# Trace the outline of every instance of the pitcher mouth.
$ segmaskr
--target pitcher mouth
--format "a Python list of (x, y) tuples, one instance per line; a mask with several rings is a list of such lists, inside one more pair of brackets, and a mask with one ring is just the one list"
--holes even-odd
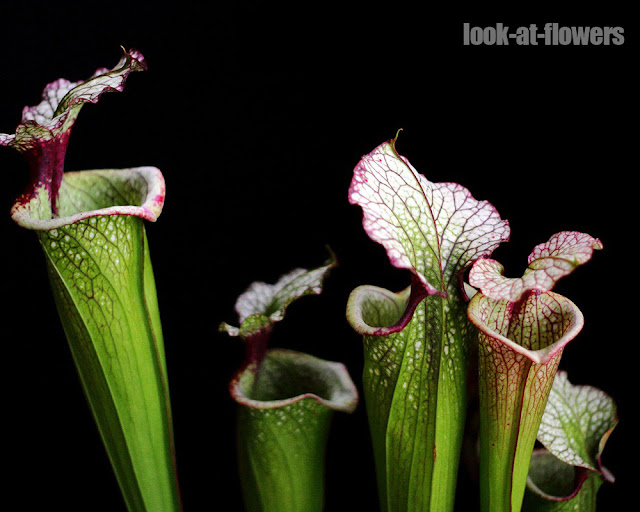
[[(254, 372), (250, 366), (246, 367), (235, 376), (230, 385), (231, 395), (237, 403), (256, 409), (270, 409), (287, 406), (306, 398), (311, 398), (331, 409), (352, 413), (357, 404), (357, 391), (343, 364), (324, 360), (296, 351), (280, 349), (272, 349), (267, 351), (258, 371)], [(284, 387), (281, 382), (289, 382)], [(271, 386), (275, 382), (279, 386)]]
[(547, 296), (552, 298), (560, 304), (565, 305), (572, 315), (568, 323), (563, 330), (562, 335), (553, 342), (545, 347), (535, 350), (528, 349), (487, 325), (486, 319), (479, 309), (479, 304), (481, 300), (491, 301), (481, 293), (477, 293), (471, 300), (468, 309), (468, 318), (483, 334), (498, 341), (508, 347), (515, 352), (526, 357), (536, 364), (546, 364), (572, 340), (577, 336), (582, 329), (584, 324), (584, 319), (583, 315), (576, 305), (564, 296), (551, 292), (537, 293), (536, 296)]
[[(38, 211), (45, 199), (37, 193), (26, 200), (17, 200), (11, 210), (11, 217), (18, 225), (31, 230), (47, 231), (69, 225), (93, 217), (112, 215), (124, 215), (135, 216), (152, 222), (156, 221), (162, 211), (166, 191), (164, 179), (159, 169), (149, 166), (135, 168), (80, 171), (64, 173), (60, 189), (59, 216), (52, 216), (50, 209), (43, 214)], [(90, 189), (81, 190), (84, 197), (71, 197), (71, 189), (78, 196), (78, 189), (82, 189), (84, 182), (92, 182)], [(41, 194), (46, 195), (46, 191), (42, 189)]]

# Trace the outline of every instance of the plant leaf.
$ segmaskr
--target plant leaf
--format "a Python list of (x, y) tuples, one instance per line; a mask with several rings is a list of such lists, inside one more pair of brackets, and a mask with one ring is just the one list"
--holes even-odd
[[(117, 65), (110, 71), (104, 68), (98, 69), (89, 80), (74, 82), (64, 79), (57, 80), (47, 85), (42, 94), (42, 101), (36, 106), (23, 108), (22, 123), (16, 129), (15, 134), (0, 134), (0, 146), (12, 147), (24, 155), (30, 167), (30, 181), (24, 193), (16, 200), (12, 212), (19, 211), (28, 203), (32, 203), (30, 208), (37, 218), (42, 220), (58, 216), (58, 196), (63, 177), (65, 156), (72, 127), (84, 103), (96, 103), (104, 92), (124, 90), (125, 81), (131, 72), (146, 70), (146, 64), (143, 55), (135, 50), (127, 51)], [(20, 223), (24, 220), (19, 216), (13, 219)], [(29, 228), (28, 222), (24, 227)]]
[(530, 464), (523, 510), (536, 512), (574, 510), (595, 512), (597, 491), (605, 480), (613, 482), (613, 475), (601, 465), (601, 457), (605, 444), (618, 422), (615, 402), (604, 391), (588, 386), (574, 386), (569, 382), (566, 371), (559, 371), (555, 378), (538, 432), (538, 439), (546, 448), (535, 451)]
[(553, 235), (548, 242), (536, 246), (528, 258), (529, 265), (521, 278), (509, 278), (503, 277), (503, 266), (493, 259), (481, 259), (475, 262), (470, 272), (470, 285), (480, 289), (484, 295), (495, 300), (507, 300), (515, 303), (529, 290), (551, 291), (558, 280), (574, 271), (579, 266), (590, 260), (594, 250), (599, 250), (604, 247), (599, 240), (585, 233), (565, 231)]
[(590, 235), (574, 232), (559, 232), (547, 242), (536, 246), (529, 257), (529, 266), (521, 279), (507, 279), (502, 276), (503, 267), (493, 259), (476, 260), (470, 273), (471, 285), (480, 289), (471, 299), (468, 309), (469, 320), (479, 329), (479, 345), (481, 496), (482, 511), (519, 511), (522, 503), (531, 456), (544, 409), (564, 347), (582, 330), (584, 319), (578, 308), (566, 298), (550, 291), (556, 281), (590, 259), (594, 249), (602, 249), (602, 244)]
[(322, 512), (324, 500), (324, 455), (331, 417), (334, 410), (352, 412), (357, 404), (357, 391), (343, 364), (325, 361), (303, 353), (279, 349), (267, 349), (273, 325), (284, 319), (287, 307), (295, 300), (306, 295), (321, 293), (324, 280), (336, 263), (332, 252), (324, 265), (312, 270), (296, 269), (284, 275), (274, 285), (256, 281), (236, 301), (236, 310), (240, 319), (240, 328), (221, 323), (220, 330), (242, 338), (247, 349), (245, 362), (230, 384), (231, 395), (238, 404), (237, 437), (239, 469), (246, 508), (250, 512)]
[(89, 81), (72, 83), (61, 79), (46, 87), (40, 105), (24, 108), (22, 123), (13, 135), (0, 134), (0, 144), (20, 150), (30, 164), (31, 179), (26, 191), (14, 204), (11, 215), (19, 225), (36, 231), (44, 251), (53, 294), (81, 382), (118, 481), (128, 510), (138, 512), (165, 512), (181, 510), (177, 483), (167, 371), (155, 284), (143, 220), (155, 221), (162, 210), (165, 192), (164, 180), (159, 170), (152, 167), (118, 170), (104, 170), (64, 173), (64, 158), (71, 128), (83, 103), (96, 103), (103, 92), (122, 89), (129, 72), (145, 69), (144, 60), (138, 52), (127, 53), (113, 71), (99, 69)]
[(476, 259), (489, 254), (502, 242), (509, 239), (509, 223), (501, 219), (494, 207), (486, 201), (476, 201), (467, 189), (455, 183), (431, 183), (414, 169), (406, 158), (400, 156), (395, 149), (395, 138), (379, 146), (361, 159), (355, 169), (349, 192), (349, 201), (363, 208), (363, 226), (370, 238), (384, 246), (392, 264), (397, 267), (411, 270), (425, 286), (429, 294), (444, 293), (458, 285), (458, 273)]
[(220, 324), (220, 330), (226, 332), (232, 336), (248, 336), (261, 329), (270, 326), (284, 318), (287, 309), (290, 304), (301, 297), (312, 294), (318, 294), (322, 292), (323, 282), (330, 270), (338, 264), (332, 252), (330, 258), (321, 266), (311, 270), (297, 268), (280, 277), (276, 284), (269, 284), (262, 282), (253, 282), (246, 291), (238, 297), (235, 307), (241, 326), (238, 328), (225, 323)]
[(104, 92), (122, 92), (127, 78), (131, 72), (147, 70), (147, 66), (143, 55), (135, 49), (124, 52), (123, 56), (113, 69), (98, 68), (89, 80), (72, 82), (66, 79), (59, 79), (47, 85), (43, 91), (41, 101), (38, 105), (24, 107), (22, 115), (22, 123), (17, 127), (15, 135), (0, 134), (0, 145), (5, 145), (21, 151), (27, 151), (47, 141), (60, 136), (70, 130), (78, 115), (80, 110), (85, 103), (97, 103)]
[(350, 203), (362, 206), (364, 229), (371, 238), (384, 246), (393, 266), (412, 271), (412, 286), (397, 294), (372, 286), (360, 286), (351, 293), (347, 306), (347, 317), (354, 329), (364, 336), (365, 360), (363, 382), (375, 457), (382, 511), (423, 510), (452, 510), (466, 406), (466, 379), (469, 348), (475, 334), (466, 316), (466, 302), (461, 287), (461, 275), (474, 259), (487, 255), (508, 238), (509, 226), (488, 202), (475, 200), (467, 189), (454, 183), (431, 183), (395, 151), (395, 139), (379, 146), (356, 165), (349, 192)]
[(542, 293), (529, 293), (515, 308), (509, 301), (495, 301), (478, 292), (470, 302), (468, 309), (469, 318), (479, 330), (480, 441), (481, 502), (483, 511), (499, 512), (520, 510), (531, 456), (543, 411), (564, 348), (580, 331), (583, 325), (583, 317), (577, 307), (566, 298), (552, 292)]
[(241, 323), (239, 328), (223, 322), (218, 329), (233, 337), (238, 336), (244, 340), (246, 349), (246, 356), (245, 365), (252, 363), (259, 363), (265, 354), (274, 324), (282, 320), (289, 305), (296, 300), (307, 295), (321, 293), (324, 281), (330, 270), (338, 264), (334, 255), (330, 250), (330, 258), (321, 266), (311, 270), (297, 268), (284, 275), (274, 284), (269, 284), (262, 282), (255, 282), (237, 299), (235, 308)]
[(46, 255), (53, 292), (79, 374), (129, 510), (142, 511), (180, 510), (175, 473), (167, 372), (152, 272), (142, 219), (129, 215), (109, 215), (92, 217), (50, 230), (37, 232)]
[(538, 440), (556, 457), (567, 464), (585, 468), (608, 475), (602, 468), (600, 458), (607, 440), (618, 422), (616, 406), (612, 398), (599, 389), (588, 386), (574, 386), (568, 380), (566, 372), (558, 372), (555, 379), (538, 432)]

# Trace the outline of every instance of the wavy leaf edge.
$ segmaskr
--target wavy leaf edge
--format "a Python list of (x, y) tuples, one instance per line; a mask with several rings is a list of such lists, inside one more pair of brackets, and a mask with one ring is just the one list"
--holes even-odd
[(330, 257), (320, 266), (309, 270), (302, 268), (297, 268), (280, 276), (274, 284), (257, 281), (251, 283), (248, 287), (237, 299), (235, 305), (235, 310), (238, 316), (240, 325), (235, 327), (223, 321), (219, 326), (219, 331), (226, 332), (229, 336), (247, 338), (263, 330), (272, 328), (276, 323), (282, 321), (290, 305), (298, 299), (308, 295), (320, 295), (323, 289), (324, 281), (331, 270), (338, 266), (338, 261), (333, 251), (327, 247)]
[(535, 350), (531, 350), (524, 347), (515, 341), (499, 333), (494, 329), (488, 326), (484, 319), (479, 311), (479, 303), (482, 301), (491, 301), (480, 292), (473, 296), (468, 306), (467, 313), (469, 319), (477, 329), (486, 335), (498, 341), (515, 352), (525, 357), (536, 364), (547, 364), (556, 354), (564, 349), (568, 343), (575, 339), (582, 329), (584, 325), (584, 316), (577, 306), (571, 301), (562, 295), (552, 292), (540, 293), (542, 292), (531, 292), (536, 295), (544, 295), (552, 298), (568, 306), (573, 315), (569, 329), (564, 332), (561, 337), (549, 345), (541, 349)]
[[(360, 206), (363, 211), (362, 227), (370, 238), (384, 247), (390, 262), (396, 268), (409, 270), (412, 274), (412, 284), (419, 285), (424, 296), (436, 294), (446, 298), (447, 267), (456, 244), (467, 244), (467, 248), (460, 257), (466, 260), (459, 265), (451, 265), (457, 269), (458, 286), (462, 284), (461, 275), (477, 259), (490, 255), (499, 244), (509, 240), (510, 232), (509, 222), (500, 218), (496, 209), (487, 201), (477, 201), (468, 189), (460, 184), (449, 182), (431, 183), (412, 166), (407, 158), (399, 154), (396, 149), (397, 136), (381, 144), (368, 154), (363, 156), (356, 166), (348, 193), (348, 199), (351, 204)], [(398, 187), (408, 187), (425, 203), (421, 205), (410, 194), (402, 203), (411, 214), (402, 220), (385, 202), (381, 194), (398, 195)], [(403, 222), (418, 226), (430, 224), (436, 231), (428, 235), (437, 239), (435, 243), (426, 240), (427, 234), (420, 232), (426, 239), (418, 246), (405, 247), (399, 239), (404, 235), (411, 238)], [(443, 289), (434, 286), (425, 274), (429, 264), (423, 270), (418, 263), (432, 259), (427, 253), (436, 258)], [(476, 238), (460, 236), (468, 226), (462, 228), (463, 222), (448, 222), (457, 215), (475, 219), (468, 228), (476, 231)], [(434, 205), (437, 200), (443, 205), (456, 204), (451, 212), (443, 211), (448, 221), (438, 226), (440, 211), (434, 212)], [(461, 229), (455, 242), (441, 237), (449, 230)], [(384, 208), (376, 208), (375, 204), (384, 204)], [(467, 207), (463, 210), (457, 202)], [(426, 205), (425, 211), (419, 209)], [(418, 220), (427, 220), (421, 224)], [(381, 198), (376, 201), (376, 194)], [(426, 219), (419, 219), (422, 214)]]
[(548, 292), (552, 290), (557, 281), (573, 272), (577, 268), (590, 260), (595, 250), (603, 250), (602, 242), (588, 234), (574, 231), (563, 231), (553, 234), (548, 241), (535, 246), (528, 258), (528, 266), (521, 278), (512, 278), (504, 277), (504, 267), (497, 261), (490, 258), (481, 258), (474, 262), (469, 274), (470, 285), (479, 290), (486, 296), (494, 300), (506, 300), (512, 302), (519, 302), (524, 295), (532, 291)]
[[(538, 433), (538, 440), (548, 452), (564, 464), (598, 473), (608, 482), (614, 482), (615, 478), (611, 472), (602, 465), (602, 454), (610, 436), (619, 423), (617, 407), (612, 397), (603, 391), (590, 385), (575, 385), (570, 382), (566, 371), (560, 370), (556, 375)], [(574, 447), (581, 438), (585, 446)], [(564, 419), (559, 416), (563, 412), (567, 415)], [(587, 445), (591, 445), (591, 452), (587, 453), (588, 449)], [(580, 418), (579, 424), (575, 424), (576, 418)], [(574, 428), (573, 434), (567, 430)]]
[(267, 351), (265, 357), (279, 358), (284, 357), (295, 360), (299, 363), (305, 363), (305, 369), (316, 369), (318, 376), (331, 392), (326, 396), (321, 396), (321, 393), (312, 390), (283, 399), (269, 400), (259, 400), (251, 397), (243, 387), (242, 379), (248, 374), (254, 375), (259, 371), (255, 362), (246, 366), (234, 376), (229, 386), (230, 394), (237, 403), (255, 409), (273, 409), (290, 405), (305, 399), (312, 399), (330, 409), (350, 413), (356, 409), (358, 402), (358, 394), (357, 389), (350, 377), (346, 366), (342, 363), (321, 359), (305, 353), (286, 349), (274, 348)]
[(39, 198), (35, 197), (26, 202), (17, 202), (11, 207), (10, 215), (17, 224), (24, 228), (39, 231), (48, 231), (72, 224), (95, 217), (119, 215), (135, 216), (151, 222), (156, 222), (163, 209), (166, 193), (166, 184), (162, 173), (158, 168), (151, 166), (142, 166), (142, 167), (122, 169), (105, 169), (65, 172), (63, 176), (62, 187), (64, 187), (65, 182), (73, 179), (76, 175), (81, 174), (85, 177), (100, 180), (107, 180), (112, 176), (141, 178), (146, 184), (147, 191), (137, 204), (108, 206), (103, 208), (83, 211), (65, 216), (41, 219), (31, 213), (32, 206), (38, 207)]
[[(97, 103), (104, 92), (122, 92), (129, 75), (133, 72), (147, 70), (146, 62), (142, 54), (133, 48), (127, 52), (123, 47), (124, 55), (113, 69), (100, 68), (86, 81), (72, 82), (66, 79), (59, 79), (48, 84), (43, 90), (40, 104), (24, 107), (22, 114), (22, 122), (17, 127), (14, 134), (0, 133), (0, 146), (12, 147), (22, 153), (29, 166), (29, 180), (24, 192), (16, 199), (11, 211), (12, 218), (20, 225), (28, 229), (45, 230), (60, 227), (66, 223), (83, 220), (78, 218), (59, 220), (59, 198), (65, 175), (64, 166), (67, 148), (73, 125), (84, 103)], [(102, 214), (122, 214), (135, 215), (153, 221), (161, 211), (164, 195), (164, 181), (158, 177), (159, 171), (150, 171), (151, 168), (140, 168), (142, 173), (148, 173), (148, 187), (155, 195), (150, 204), (139, 204), (140, 208), (118, 208)], [(87, 216), (94, 216), (99, 214), (92, 212)]]

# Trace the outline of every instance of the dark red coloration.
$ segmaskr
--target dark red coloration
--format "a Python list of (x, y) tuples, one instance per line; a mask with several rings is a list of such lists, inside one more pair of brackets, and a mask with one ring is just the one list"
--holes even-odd
[(51, 139), (43, 141), (22, 152), (29, 166), (29, 182), (24, 193), (17, 199), (16, 204), (25, 204), (35, 197), (37, 191), (43, 187), (49, 192), (52, 214), (58, 215), (58, 196), (64, 170), (64, 162), (69, 139), (70, 131), (65, 131)]
[[(380, 336), (387, 336), (394, 333), (402, 331), (408, 324), (411, 320), (418, 305), (427, 297), (434, 294), (429, 292), (424, 283), (418, 278), (416, 274), (411, 273), (411, 291), (407, 306), (402, 316), (394, 325), (372, 329), (366, 333), (367, 335)], [(438, 291), (434, 295), (440, 295), (446, 298), (447, 293)]]
[[(565, 496), (552, 496), (548, 494), (545, 494), (544, 499), (553, 502), (565, 502), (575, 498), (582, 488), (583, 485), (589, 476), (590, 471), (584, 467), (575, 466), (575, 474), (572, 492)], [(532, 457), (540, 456), (547, 451), (544, 449), (538, 449), (533, 452)]]
[(266, 353), (268, 344), (272, 330), (272, 326), (268, 326), (261, 329), (244, 340), (245, 344), (245, 360), (243, 364), (243, 371), (247, 366), (255, 364), (255, 372), (257, 372)]

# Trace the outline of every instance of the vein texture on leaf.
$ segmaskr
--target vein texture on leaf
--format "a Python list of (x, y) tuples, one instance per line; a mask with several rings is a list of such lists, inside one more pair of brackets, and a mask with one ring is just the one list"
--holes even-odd
[[(282, 320), (289, 305), (297, 299), (310, 294), (321, 294), (323, 286), (323, 282), (330, 270), (338, 265), (333, 254), (326, 263), (317, 268), (310, 270), (299, 268), (295, 269), (280, 277), (274, 285), (263, 282), (254, 282), (238, 298), (235, 305), (235, 309), (238, 315), (240, 324), (257, 321), (256, 317), (261, 317), (260, 323), (266, 326)], [(220, 328), (232, 336), (240, 335), (242, 329), (223, 323)], [(256, 331), (252, 327), (251, 332)]]
[[(12, 211), (12, 217), (18, 224), (29, 229), (51, 229), (58, 226), (39, 226), (39, 222), (58, 218), (60, 213), (59, 195), (63, 180), (66, 153), (73, 125), (84, 103), (96, 103), (103, 93), (111, 91), (122, 91), (126, 80), (131, 72), (146, 70), (146, 65), (143, 56), (135, 50), (127, 51), (112, 71), (102, 68), (97, 70), (91, 78), (85, 82), (71, 82), (65, 79), (59, 79), (47, 85), (42, 94), (42, 100), (37, 106), (23, 108), (22, 122), (16, 129), (15, 134), (0, 134), (0, 146), (11, 147), (22, 153), (28, 164), (30, 173), (29, 182), (23, 194), (15, 201)], [(165, 185), (162, 180), (155, 179), (155, 183)], [(141, 212), (137, 213), (152, 213), (151, 218), (155, 215), (150, 211)], [(154, 202), (158, 203), (158, 198), (153, 198)], [(149, 182), (150, 190), (154, 186)], [(31, 224), (35, 219), (36, 225)], [(164, 198), (163, 192), (161, 202)]]
[(412, 270), (430, 293), (446, 293), (449, 288), (457, 285), (458, 273), (476, 259), (489, 254), (502, 242), (509, 239), (509, 226), (490, 203), (476, 200), (465, 187), (454, 183), (431, 183), (414, 169), (406, 159), (395, 152), (395, 141), (391, 140), (379, 146), (371, 153), (363, 157), (355, 169), (349, 192), (350, 203), (362, 206), (364, 229), (371, 238), (384, 246), (392, 264), (397, 267)]
[(106, 215), (81, 220), (61, 227), (37, 232), (46, 255), (54, 293), (67, 338), (103, 439), (127, 501), (143, 499), (149, 510), (177, 510), (178, 493), (175, 481), (171, 432), (171, 418), (162, 335), (159, 324), (149, 326), (150, 309), (157, 311), (155, 296), (147, 296), (147, 279), (152, 278), (151, 270), (145, 272), (143, 267), (149, 264), (143, 221), (133, 216)]
[(570, 383), (565, 372), (559, 372), (555, 378), (538, 433), (538, 439), (552, 454), (565, 463), (601, 472), (600, 457), (607, 439), (617, 423), (617, 415), (615, 403), (605, 392), (590, 386), (575, 386)]
[(363, 209), (363, 227), (372, 240), (381, 244), (395, 267), (409, 270), (412, 274), (410, 288), (396, 294), (374, 286), (360, 286), (351, 293), (347, 306), (347, 317), (353, 328), (364, 336), (365, 359), (363, 381), (373, 444), (382, 510), (452, 510), (459, 456), (464, 428), (466, 400), (466, 377), (470, 343), (476, 335), (466, 317), (466, 302), (460, 286), (462, 273), (475, 259), (488, 255), (509, 236), (509, 225), (488, 202), (475, 200), (467, 189), (455, 183), (432, 183), (414, 169), (407, 159), (397, 154), (394, 139), (382, 144), (361, 159), (355, 169), (349, 192), (349, 201)]
[(480, 289), (484, 295), (494, 300), (507, 300), (513, 302), (520, 300), (526, 292), (531, 290), (550, 291), (557, 281), (573, 272), (578, 266), (588, 262), (591, 258), (594, 250), (599, 250), (604, 247), (599, 240), (585, 233), (564, 231), (554, 235), (546, 242), (535, 247), (528, 259), (528, 267), (521, 278), (508, 278), (503, 276), (504, 269), (502, 265), (496, 261), (485, 257), (475, 262), (469, 274), (470, 284), (475, 287)]
[(97, 103), (102, 93), (111, 91), (122, 92), (125, 82), (130, 72), (146, 70), (146, 65), (143, 55), (136, 50), (132, 49), (124, 55), (112, 70), (101, 68), (95, 71), (91, 78), (85, 81), (72, 82), (62, 78), (48, 84), (43, 91), (41, 101), (38, 105), (24, 107), (21, 124), (17, 127), (15, 135), (0, 134), (0, 145), (5, 145), (13, 147), (21, 151), (29, 149), (70, 129), (84, 103)]
[(583, 315), (573, 302), (554, 292), (541, 293), (537, 292), (529, 295), (516, 307), (508, 301), (495, 301), (481, 294), (476, 294), (468, 305), (468, 317), (481, 333), (481, 339), (490, 339), (492, 343), (503, 346), (507, 349), (527, 358), (537, 364), (545, 364), (559, 351), (563, 350), (566, 345), (577, 336), (584, 324)]

